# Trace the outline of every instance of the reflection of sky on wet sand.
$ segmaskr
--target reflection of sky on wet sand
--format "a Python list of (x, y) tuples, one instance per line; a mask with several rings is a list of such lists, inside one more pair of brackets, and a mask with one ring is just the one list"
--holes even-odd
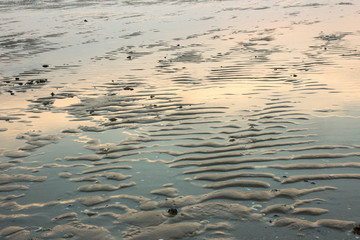
[(44, 133), (53, 134), (57, 134), (61, 131), (67, 128), (77, 128), (79, 124), (78, 122), (69, 122), (69, 118), (67, 114), (63, 113), (50, 113), (48, 112), (46, 113), (30, 114), (26, 116), (21, 116), (22, 121), (15, 121), (3, 122), (1, 126), (9, 130), (0, 133), (0, 141), (1, 147), (5, 149), (10, 148), (19, 147), (19, 144), (23, 145), (24, 141), (20, 140), (9, 141), (9, 139), (15, 139), (19, 134), (34, 130), (35, 131), (40, 131)]
[[(83, 1), (42, 2), (37, 5), (1, 5), (0, 74), (2, 81), (0, 87), (0, 137), (2, 180), (10, 184), (0, 184), (1, 196), (10, 199), (0, 199), (1, 214), (7, 217), (6, 227), (13, 225), (25, 228), (14, 234), (43, 238), (79, 236), (118, 239), (120, 235), (125, 238), (164, 239), (174, 233), (178, 239), (184, 238), (188, 231), (201, 237), (227, 236), (237, 238), (242, 235), (251, 240), (259, 237), (259, 229), (272, 238), (300, 234), (280, 225), (310, 228), (300, 233), (309, 238), (320, 231), (323, 236), (352, 237), (351, 228), (357, 220), (353, 213), (360, 210), (355, 192), (358, 187), (359, 130), (359, 53), (358, 2), (350, 1), (352, 5), (322, 0), (317, 3), (302, 3), (298, 1), (146, 1), (138, 2), (109, 1), (98, 3)], [(49, 232), (37, 231), (29, 228), (28, 216), (35, 220), (31, 225), (49, 228)], [(177, 208), (181, 214), (175, 217), (165, 212), (170, 208)], [(19, 190), (6, 192), (11, 183)], [(204, 230), (195, 233), (190, 226)], [(285, 209), (275, 204), (287, 204)], [(48, 79), (44, 83), (35, 79)], [(344, 228), (344, 232), (335, 229)]]
[(77, 104), (81, 102), (81, 100), (77, 97), (73, 97), (71, 98), (59, 99), (55, 100), (54, 104), (52, 105), (55, 107), (65, 107), (69, 106), (73, 104)]

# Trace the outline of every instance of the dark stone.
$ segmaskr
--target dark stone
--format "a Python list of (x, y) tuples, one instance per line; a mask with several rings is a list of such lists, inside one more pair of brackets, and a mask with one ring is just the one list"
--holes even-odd
[(172, 208), (168, 209), (167, 213), (168, 212), (170, 216), (176, 216), (178, 212), (177, 209), (173, 208)]
[(111, 118), (108, 120), (112, 122), (117, 121), (117, 118)]
[(45, 68), (49, 67), (49, 65), (48, 64), (44, 64), (44, 65), (41, 66)]
[(352, 230), (352, 233), (359, 235), (360, 235), (360, 224), (356, 225)]
[(128, 90), (133, 91), (134, 89), (130, 87), (125, 87), (124, 90)]

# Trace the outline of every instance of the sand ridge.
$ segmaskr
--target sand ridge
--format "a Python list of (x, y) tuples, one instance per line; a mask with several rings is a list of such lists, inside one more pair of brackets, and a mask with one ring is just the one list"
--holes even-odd
[(0, 102), (0, 239), (259, 239), (265, 236), (271, 239), (293, 239), (299, 237), (306, 239), (354, 239), (358, 222), (356, 214), (360, 209), (357, 195), (359, 175), (359, 96), (359, 27), (355, 24), (359, 18), (359, 3), (354, 0), (343, 2), (319, 0), (315, 3), (291, 0), (287, 1), (199, 1), (157, 0), (133, 1), (117, 0), (95, 1), (60, 0), (56, 1), (7, 1), (0, 3)]

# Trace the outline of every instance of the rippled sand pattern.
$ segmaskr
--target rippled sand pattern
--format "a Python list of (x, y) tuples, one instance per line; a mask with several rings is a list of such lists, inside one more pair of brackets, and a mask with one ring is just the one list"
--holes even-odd
[(355, 0), (345, 1), (177, 1), (173, 0), (133, 1), (15, 1), (0, 2), (0, 101), (0, 239), (7, 239), (306, 239), (355, 239), (359, 237), (360, 124), (360, 24), (360, 4)]

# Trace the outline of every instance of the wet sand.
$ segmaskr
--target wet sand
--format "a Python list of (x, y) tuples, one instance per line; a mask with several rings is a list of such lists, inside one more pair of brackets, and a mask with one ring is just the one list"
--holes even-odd
[(238, 1), (101, 1), (8, 1), (0, 3), (0, 102), (0, 239), (288, 239), (358, 239), (360, 203), (359, 193), (360, 167), (360, 26), (360, 4), (356, 1)]

